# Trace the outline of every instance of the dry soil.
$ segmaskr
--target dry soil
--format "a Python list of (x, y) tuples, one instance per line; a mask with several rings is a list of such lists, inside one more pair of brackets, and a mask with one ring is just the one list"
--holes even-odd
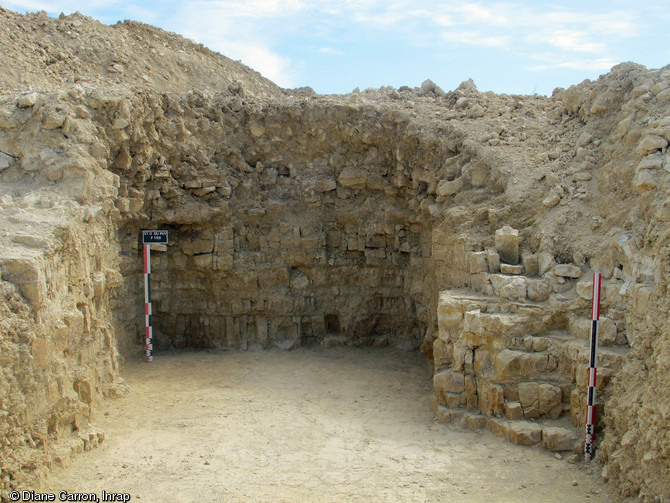
[(95, 422), (108, 436), (101, 446), (78, 457), (68, 468), (53, 471), (48, 482), (49, 491), (127, 492), (133, 501), (152, 502), (178, 501), (277, 502), (316, 501), (327, 502), (539, 501), (543, 502), (612, 501), (612, 497), (599, 479), (600, 465), (570, 464), (541, 449), (513, 446), (487, 432), (472, 432), (435, 422), (427, 402), (432, 394), (430, 374), (423, 355), (387, 349), (332, 348), (253, 352), (194, 352), (157, 355), (153, 364), (129, 363), (124, 375), (131, 389), (123, 398), (107, 401), (107, 410)]

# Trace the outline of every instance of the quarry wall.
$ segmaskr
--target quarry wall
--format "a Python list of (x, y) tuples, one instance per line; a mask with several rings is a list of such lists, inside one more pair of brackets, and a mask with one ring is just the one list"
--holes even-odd
[(115, 233), (108, 220), (69, 205), (62, 206), (51, 198), (34, 195), (27, 212), (13, 205), (9, 208), (3, 204), (2, 233), (11, 233), (10, 243), (4, 243), (0, 267), (2, 274), (0, 282), (3, 380), (1, 389), (2, 417), (2, 484), (4, 489), (34, 485), (43, 479), (45, 468), (53, 462), (65, 462), (73, 455), (95, 446), (104, 436), (91, 425), (93, 414), (103, 398), (118, 395), (124, 388), (118, 376), (119, 364), (113, 317), (109, 302), (109, 290), (121, 284)]
[[(556, 92), (552, 98), (503, 96), (479, 92), (470, 80), (447, 94), (429, 81), (419, 88), (369, 90), (344, 96), (313, 96), (307, 91), (281, 92), (269, 84), (244, 85), (250, 74), (215, 82), (217, 88), (159, 90), (152, 85), (101, 85), (99, 80), (57, 83), (35, 90), (17, 86), (0, 94), (0, 330), (3, 363), (0, 377), (2, 490), (37, 483), (49, 465), (98, 443), (103, 435), (91, 426), (100, 400), (124, 391), (118, 368), (124, 359), (143, 355), (143, 289), (140, 230), (162, 228), (171, 233), (168, 246), (152, 246), (155, 348), (290, 349), (304, 345), (388, 345), (422, 350), (435, 372), (436, 412), (439, 419), (487, 429), (518, 443), (541, 443), (554, 450), (579, 449), (584, 394), (591, 274), (600, 271), (604, 276), (602, 379), (598, 392), (600, 417), (598, 453), (604, 476), (625, 495), (653, 501), (670, 495), (670, 439), (667, 435), (670, 362), (669, 308), (670, 134), (670, 72), (623, 64), (599, 80)], [(135, 72), (129, 57), (124, 71)]]
[[(431, 179), (418, 179), (412, 174), (423, 163), (438, 164), (444, 158), (457, 154), (438, 142), (425, 153), (405, 145), (417, 140), (418, 132), (406, 133), (408, 120), (398, 113), (382, 113), (339, 105), (310, 105), (231, 111), (234, 102), (186, 107), (176, 115), (191, 122), (184, 127), (197, 141), (175, 144), (175, 148), (142, 144), (145, 138), (128, 146), (133, 165), (121, 171), (121, 209), (125, 276), (133, 279), (127, 290), (136, 297), (138, 291), (138, 229), (157, 224), (170, 229), (171, 243), (155, 256), (153, 271), (157, 345), (212, 347), (296, 347), (302, 344), (388, 344), (417, 348), (427, 329), (434, 330), (435, 319), (428, 307), (434, 303), (435, 291), (431, 284), (430, 213), (416, 204), (406, 205), (422, 192), (427, 197)], [(127, 317), (136, 332), (138, 302), (126, 306)], [(210, 128), (207, 116), (224, 108), (227, 114)], [(148, 170), (146, 183), (135, 181), (140, 169)], [(150, 164), (133, 164), (147, 155)], [(133, 214), (131, 204), (143, 208)], [(365, 135), (352, 134), (352, 130), (366, 131)]]

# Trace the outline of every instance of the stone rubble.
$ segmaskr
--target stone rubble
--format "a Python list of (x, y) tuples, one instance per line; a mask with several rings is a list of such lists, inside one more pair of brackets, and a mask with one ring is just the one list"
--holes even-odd
[(491, 432), (516, 444), (541, 446), (552, 451), (580, 451), (583, 434), (592, 272), (603, 273), (602, 333), (599, 357), (597, 454), (605, 477), (624, 495), (652, 501), (669, 493), (670, 440), (665, 433), (670, 416), (670, 334), (668, 326), (670, 262), (670, 165), (667, 147), (670, 140), (670, 68), (651, 70), (625, 62), (597, 80), (554, 91), (553, 97), (497, 95), (478, 91), (472, 80), (447, 93), (428, 80), (418, 88), (364, 90), (341, 96), (319, 96), (307, 89), (284, 91), (249, 69), (182, 38), (139, 23), (125, 22), (109, 28), (78, 14), (52, 19), (41, 13), (22, 16), (0, 8), (0, 32), (3, 46), (0, 94), (0, 340), (3, 362), (0, 377), (1, 493), (41, 481), (48, 466), (96, 445), (105, 437), (92, 426), (102, 399), (124, 392), (119, 369), (123, 361), (143, 355), (144, 310), (140, 230), (167, 229), (171, 238), (166, 246), (152, 246), (154, 348), (287, 349), (312, 345), (394, 346), (422, 350), (434, 370), (436, 419)]

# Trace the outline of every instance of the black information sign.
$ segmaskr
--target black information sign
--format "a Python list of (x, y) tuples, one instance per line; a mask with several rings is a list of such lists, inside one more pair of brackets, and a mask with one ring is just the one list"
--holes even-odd
[(168, 244), (168, 230), (143, 230), (142, 233), (143, 240), (143, 244)]

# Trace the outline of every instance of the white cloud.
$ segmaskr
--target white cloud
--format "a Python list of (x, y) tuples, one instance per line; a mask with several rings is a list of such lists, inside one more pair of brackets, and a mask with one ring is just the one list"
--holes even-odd
[(303, 8), (314, 16), (326, 11), (335, 12), (344, 19), (350, 19), (357, 23), (380, 29), (395, 30), (398, 35), (405, 34), (413, 44), (418, 39), (423, 41), (430, 40), (429, 33), (438, 31), (432, 38), (434, 46), (441, 43), (497, 47), (521, 53), (527, 50), (529, 45), (553, 47), (557, 54), (568, 53), (586, 53), (606, 57), (611, 42), (635, 35), (634, 13), (621, 10), (587, 12), (594, 9), (587, 4), (578, 10), (560, 6), (550, 7), (543, 3), (532, 7), (524, 3), (442, 1), (428, 1), (418, 5), (410, 0), (385, 1), (377, 0), (344, 1), (326, 0), (319, 2), (312, 0), (303, 0)]
[(518, 0), (424, 0), (419, 3), (413, 0), (224, 0), (169, 0), (155, 12), (137, 0), (55, 0), (6, 0), (2, 5), (19, 10), (46, 10), (51, 13), (80, 11), (95, 17), (95, 10), (109, 14), (104, 8), (114, 4), (119, 13), (153, 23), (159, 23), (163, 12), (172, 11), (172, 17), (161, 25), (169, 30), (184, 34), (233, 59), (238, 59), (282, 85), (291, 87), (301, 69), (301, 56), (283, 56), (281, 47), (290, 47), (287, 39), (294, 35), (304, 43), (304, 48), (330, 55), (342, 55), (343, 43), (358, 43), (366, 37), (393, 41), (424, 51), (442, 51), (451, 47), (482, 47), (506, 51), (510, 56), (523, 58), (536, 71), (558, 68), (603, 70), (616, 63), (616, 48), (623, 41), (645, 35), (638, 26), (651, 22), (650, 16), (660, 19), (668, 15), (663, 1), (627, 5), (622, 2), (611, 5), (602, 0), (579, 4), (522, 2)]
[(454, 45), (495, 48), (537, 63), (532, 69), (539, 70), (553, 68), (605, 69), (615, 62), (610, 49), (616, 42), (635, 35), (635, 13), (586, 4), (578, 9), (555, 5), (492, 1), (428, 0), (418, 4), (412, 0), (250, 0), (243, 2), (232, 0), (199, 0), (184, 6), (170, 28), (179, 31), (232, 58), (239, 59), (281, 85), (291, 86), (298, 69), (298, 62), (281, 55), (277, 47), (288, 32), (312, 38), (312, 47), (324, 54), (336, 55), (343, 54), (332, 45), (344, 29), (352, 33), (368, 29), (385, 31), (413, 46), (441, 50)]
[(145, 23), (153, 24), (157, 23), (160, 19), (160, 13), (154, 10), (148, 8), (133, 4), (126, 4), (124, 7), (124, 16), (130, 19), (136, 20), (140, 20)]
[(623, 37), (628, 38), (638, 34), (638, 28), (632, 22), (632, 16), (624, 12), (614, 12), (602, 14), (589, 21), (593, 32), (606, 36)]
[(189, 2), (189, 7), (202, 8), (209, 11), (214, 10), (225, 13), (232, 18), (240, 17), (251, 18), (264, 18), (276, 16), (287, 16), (292, 14), (305, 8), (306, 2), (299, 0), (247, 0), (243, 2), (232, 0), (218, 0), (210, 1), (205, 0), (197, 2)]
[(519, 20), (522, 26), (524, 44), (518, 52), (528, 59), (539, 61), (539, 64), (526, 66), (526, 70), (539, 71), (566, 69), (592, 72), (597, 71), (607, 71), (618, 63), (614, 47), (622, 41), (634, 36), (636, 31), (634, 26), (635, 14), (621, 11), (592, 13), (562, 10), (557, 10), (552, 12), (545, 12), (534, 18), (532, 10), (520, 13)]
[(47, 3), (39, 1), (26, 0), (24, 1), (4, 1), (3, 5), (5, 8), (17, 11), (52, 11), (51, 3)]
[(503, 4), (494, 4), (486, 6), (481, 4), (471, 3), (462, 3), (447, 8), (453, 12), (462, 15), (464, 23), (476, 25), (503, 26), (508, 25), (513, 18), (510, 17), (511, 11), (513, 10), (511, 6)]
[(525, 70), (536, 71), (543, 71), (561, 69), (596, 71), (607, 71), (620, 62), (611, 58), (577, 59), (569, 59), (555, 60), (555, 55), (549, 54), (544, 54), (534, 59), (544, 59), (546, 63), (528, 66), (524, 68)]
[(39, 11), (45, 11), (48, 13), (71, 13), (78, 11), (89, 13), (98, 8), (104, 8), (121, 2), (118, 0), (103, 0), (79, 1), (75, 0), (65, 1), (51, 1), (45, 2), (37, 0), (7, 0), (3, 2), (3, 7), (17, 11), (26, 11), (30, 12)]
[(429, 13), (425, 10), (413, 8), (411, 4), (408, 5), (407, 2), (399, 1), (389, 3), (375, 2), (373, 1), (366, 4), (350, 5), (350, 11), (343, 17), (349, 17), (358, 23), (390, 28), (397, 26), (417, 18), (423, 18)]
[(438, 26), (446, 27), (450, 27), (456, 25), (456, 22), (451, 14), (438, 14), (432, 17), (434, 23)]
[[(244, 63), (279, 85), (285, 87), (293, 87), (295, 81), (291, 67), (292, 63), (289, 57), (283, 56), (273, 49), (273, 41), (261, 21), (250, 19), (251, 12), (250, 7), (251, 3), (258, 8), (266, 8), (263, 15), (278, 7), (279, 2), (275, 0), (255, 0), (248, 5), (241, 6), (236, 10), (228, 11), (229, 4), (235, 3), (225, 1), (189, 3), (185, 8), (176, 12), (170, 23), (169, 29), (179, 32), (234, 60), (240, 60)], [(294, 1), (289, 3), (297, 8), (300, 2)]]
[(369, 24), (390, 27), (398, 24), (406, 19), (405, 13), (399, 12), (388, 11), (386, 12), (378, 12), (370, 13), (362, 12), (356, 13), (353, 17), (356, 22), (364, 24)]
[(251, 67), (280, 86), (285, 87), (293, 87), (295, 83), (290, 71), (291, 64), (291, 60), (276, 53), (271, 50), (263, 44), (247, 44), (249, 43), (235, 44), (227, 43), (221, 52), (228, 55), (235, 54), (242, 62)]
[(564, 29), (559, 29), (545, 34), (532, 34), (538, 37), (536, 40), (528, 40), (533, 43), (543, 42), (565, 51), (574, 52), (595, 53), (604, 52), (607, 48), (605, 44), (591, 40), (588, 35), (580, 31)]
[(509, 42), (509, 36), (494, 36), (478, 31), (449, 31), (442, 34), (442, 39), (446, 42), (462, 45), (481, 46), (495, 47), (504, 48)]
[(321, 53), (332, 55), (344, 55), (344, 51), (331, 47), (322, 47), (317, 50)]

